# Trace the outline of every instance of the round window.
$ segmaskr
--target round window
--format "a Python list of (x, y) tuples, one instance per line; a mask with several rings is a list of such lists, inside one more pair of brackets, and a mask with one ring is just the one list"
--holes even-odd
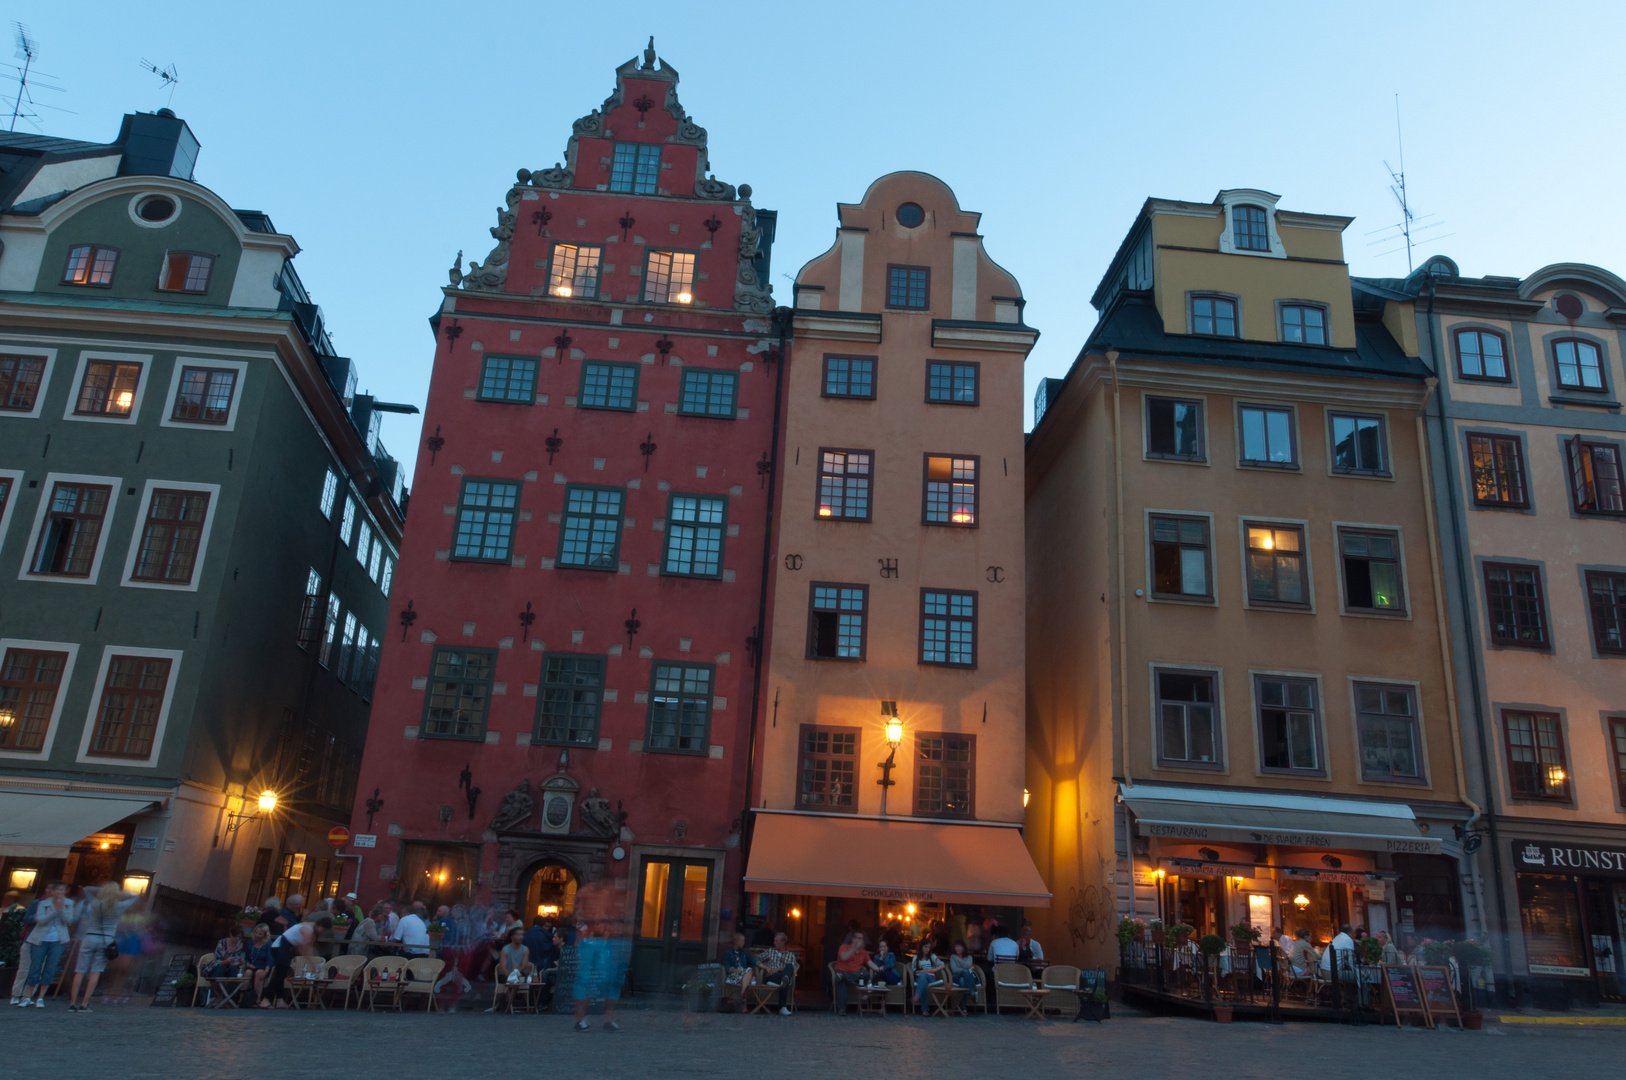
[(914, 228), (920, 226), (925, 221), (925, 211), (917, 204), (910, 202), (897, 207), (896, 218), (900, 226), (907, 228)]
[(1570, 294), (1559, 294), (1554, 301), (1554, 306), (1560, 315), (1572, 322), (1579, 318), (1584, 312), (1584, 306), (1577, 296)]
[(147, 222), (160, 222), (167, 221), (176, 214), (176, 205), (173, 200), (166, 196), (158, 195), (153, 195), (144, 198), (137, 204), (136, 211), (138, 217)]

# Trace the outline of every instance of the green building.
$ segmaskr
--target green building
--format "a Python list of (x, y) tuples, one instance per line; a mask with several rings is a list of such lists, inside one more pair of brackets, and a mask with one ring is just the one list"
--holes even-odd
[(0, 886), (36, 891), (55, 878), (84, 886), (112, 879), (148, 891), (169, 940), (205, 945), (222, 915), (272, 894), (350, 891), (359, 868), (335, 858), (327, 831), (349, 820), (406, 502), (398, 466), (377, 440), (379, 411), (417, 411), (357, 394), (353, 364), (337, 354), (292, 265), (299, 246), (262, 212), (237, 210), (192, 178), (199, 145), (184, 121), (166, 111), (126, 116), (116, 141), (100, 144), (0, 133), (0, 757)]

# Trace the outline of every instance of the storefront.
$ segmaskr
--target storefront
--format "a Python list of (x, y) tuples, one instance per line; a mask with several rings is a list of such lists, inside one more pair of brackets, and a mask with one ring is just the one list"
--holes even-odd
[(47, 882), (62, 880), (73, 886), (97, 885), (110, 880), (122, 882), (129, 891), (145, 892), (151, 879), (151, 871), (131, 867), (132, 848), (138, 842), (134, 818), (152, 807), (153, 800), (85, 794), (46, 794), (31, 792), (0, 792), (0, 886), (27, 894), (37, 893)]
[(1581, 1000), (1623, 1000), (1622, 959), (1626, 943), (1626, 844), (1610, 847), (1522, 839), (1510, 841), (1522, 936), (1525, 972), (1533, 981), (1562, 980), (1572, 996)]

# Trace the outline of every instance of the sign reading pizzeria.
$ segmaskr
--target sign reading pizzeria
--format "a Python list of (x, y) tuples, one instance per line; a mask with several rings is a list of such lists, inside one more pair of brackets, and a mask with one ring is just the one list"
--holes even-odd
[(1529, 873), (1577, 874), (1584, 876), (1626, 879), (1626, 847), (1611, 848), (1537, 841), (1513, 840), (1511, 844), (1515, 869)]

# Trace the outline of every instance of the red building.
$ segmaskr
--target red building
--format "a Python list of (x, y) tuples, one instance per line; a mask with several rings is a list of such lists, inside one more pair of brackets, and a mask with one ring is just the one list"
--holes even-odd
[(603, 881), (625, 907), (635, 932), (634, 981), (657, 986), (673, 967), (712, 956), (740, 895), (739, 821), (746, 798), (756, 630), (760, 619), (778, 365), (767, 265), (775, 215), (752, 208), (749, 192), (710, 177), (706, 136), (677, 102), (677, 72), (656, 58), (652, 47), (616, 70), (615, 90), (599, 109), (576, 121), (561, 166), (519, 173), (491, 234), (498, 242), (483, 263), (457, 264), (434, 324), (437, 346), (422, 447), (394, 596), (396, 628), (383, 652), (354, 828), (367, 863), (364, 902), (380, 896), (513, 905), (526, 915), (570, 911), (577, 887)]

